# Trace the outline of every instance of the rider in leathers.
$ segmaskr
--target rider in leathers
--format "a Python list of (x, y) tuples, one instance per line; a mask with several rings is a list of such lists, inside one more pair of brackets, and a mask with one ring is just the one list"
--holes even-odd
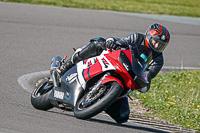
[[(152, 59), (149, 65), (148, 69), (149, 69), (147, 77), (148, 77), (148, 86), (140, 90), (140, 92), (145, 92), (149, 90), (150, 88), (151, 79), (152, 79), (158, 74), (162, 67), (164, 63), (163, 54), (162, 52), (166, 47), (169, 43), (170, 39), (170, 35), (169, 31), (165, 26), (161, 24), (155, 23), (148, 28), (145, 34), (146, 35), (139, 33), (134, 33), (123, 38), (107, 38), (106, 43), (102, 43), (98, 41), (92, 40), (91, 39), (90, 43), (81, 49), (77, 50), (76, 51), (72, 56), (71, 58), (67, 60), (64, 64), (62, 64), (58, 71), (61, 75), (63, 74), (77, 63), (80, 61), (96, 56), (100, 55), (102, 53), (104, 46), (111, 49), (116, 49), (117, 46), (124, 47), (128, 47), (129, 45), (133, 46), (137, 46), (138, 50), (141, 51), (147, 50), (147, 52), (152, 52)], [(130, 111), (127, 97), (125, 97), (115, 102), (109, 107), (104, 111), (111, 116), (117, 123), (123, 123), (127, 121), (129, 117)]]

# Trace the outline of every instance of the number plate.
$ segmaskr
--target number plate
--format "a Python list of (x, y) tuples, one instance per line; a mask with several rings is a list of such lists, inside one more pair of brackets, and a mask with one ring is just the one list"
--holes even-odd
[(54, 90), (54, 97), (59, 99), (63, 99), (64, 97), (64, 92), (62, 92)]

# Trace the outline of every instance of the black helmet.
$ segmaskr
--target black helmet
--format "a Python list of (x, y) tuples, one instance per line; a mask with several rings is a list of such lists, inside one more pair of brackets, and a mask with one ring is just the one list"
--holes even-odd
[[(151, 48), (154, 52), (160, 52), (164, 51), (164, 50), (167, 46), (169, 43), (170, 39), (170, 35), (169, 31), (165, 26), (161, 24), (156, 23), (152, 25), (147, 29), (147, 30), (145, 34), (145, 44), (146, 46)], [(156, 47), (152, 42), (152, 41), (158, 44), (157, 45)]]

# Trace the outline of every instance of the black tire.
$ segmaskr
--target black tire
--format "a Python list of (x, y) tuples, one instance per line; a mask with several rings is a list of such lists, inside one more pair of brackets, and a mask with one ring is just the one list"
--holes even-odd
[[(53, 87), (53, 85), (49, 85), (49, 84), (48, 80), (49, 82), (48, 78), (46, 78), (40, 83), (39, 83), (34, 90), (31, 95), (31, 103), (34, 108), (41, 110), (45, 110), (45, 111), (50, 109), (54, 107), (53, 106), (48, 99), (49, 96)], [(47, 87), (48, 84), (49, 86)]]
[(95, 102), (90, 105), (86, 107), (81, 107), (83, 103), (89, 92), (82, 97), (77, 103), (74, 109), (74, 114), (76, 118), (81, 119), (88, 119), (98, 114), (104, 110), (108, 107), (113, 103), (114, 103), (121, 93), (122, 91), (122, 87), (116, 82), (109, 82), (110, 86), (110, 87), (105, 89), (107, 90), (102, 97), (98, 98)]

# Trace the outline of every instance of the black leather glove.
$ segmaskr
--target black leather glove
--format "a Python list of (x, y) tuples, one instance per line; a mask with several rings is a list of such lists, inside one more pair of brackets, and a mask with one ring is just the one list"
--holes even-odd
[(107, 39), (106, 40), (106, 47), (112, 49), (116, 49), (118, 45), (116, 44), (116, 40), (113, 38), (109, 38)]

